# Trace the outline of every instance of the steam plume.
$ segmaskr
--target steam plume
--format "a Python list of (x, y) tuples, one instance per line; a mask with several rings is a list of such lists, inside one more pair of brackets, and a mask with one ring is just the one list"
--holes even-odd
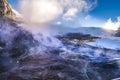
[[(30, 20), (28, 21), (40, 23), (48, 22), (55, 19), (56, 18), (61, 15), (62, 16), (68, 16), (66, 15), (70, 16), (70, 14), (74, 14), (74, 15), (78, 12), (77, 11), (81, 12), (82, 11), (89, 11), (93, 6), (93, 2), (92, 5), (89, 1), (85, 0), (20, 0), (20, 5), (21, 13), (25, 15), (23, 16), (28, 19)], [(74, 12), (72, 12), (70, 11), (72, 8)], [(74, 13), (75, 11), (75, 14)]]

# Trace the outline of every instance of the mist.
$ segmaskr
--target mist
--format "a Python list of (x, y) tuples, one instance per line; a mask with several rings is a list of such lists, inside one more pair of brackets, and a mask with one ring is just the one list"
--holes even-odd
[(65, 19), (73, 17), (79, 13), (84, 12), (82, 11), (87, 12), (89, 11), (96, 5), (97, 1), (98, 0), (93, 0), (95, 1), (91, 2), (87, 0), (20, 0), (19, 3), (20, 12), (21, 12), (26, 20), (30, 22), (39, 23), (47, 23), (58, 18), (59, 16), (59, 18), (63, 18)]

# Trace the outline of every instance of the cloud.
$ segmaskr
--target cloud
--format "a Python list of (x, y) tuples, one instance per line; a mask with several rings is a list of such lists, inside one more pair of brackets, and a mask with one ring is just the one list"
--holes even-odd
[(88, 15), (86, 16), (84, 16), (86, 17), (83, 19), (88, 20), (92, 19), (92, 16)]
[(63, 24), (59, 21), (55, 23), (58, 25), (60, 25)]
[(18, 1), (20, 2), (20, 9), (22, 14), (23, 14), (26, 19), (29, 19), (29, 21), (34, 22), (39, 22), (41, 23), (48, 22), (55, 19), (59, 16), (64, 17), (65, 19), (65, 17), (69, 19), (74, 16), (79, 12), (85, 11), (89, 11), (93, 6), (94, 5), (95, 5), (96, 0), (92, 3), (88, 0), (22, 0)]
[(64, 19), (72, 20), (70, 19), (75, 16), (78, 12), (78, 9), (76, 8), (70, 8), (63, 16)]
[(86, 15), (79, 20), (80, 23), (82, 27), (99, 27), (103, 26), (103, 23), (106, 22), (100, 19), (95, 18), (95, 17), (88, 14), (89, 15)]
[(103, 26), (103, 25), (105, 22), (106, 21), (96, 18), (95, 17), (88, 14), (89, 15), (80, 14), (80, 18), (78, 15), (75, 15), (75, 17), (70, 17), (60, 20), (59, 19), (54, 21), (53, 24), (56, 23), (54, 24), (58, 24), (59, 21), (60, 25), (67, 27), (77, 28), (80, 27), (99, 27)]
[(57, 0), (55, 1), (59, 2), (62, 7), (66, 9), (66, 11), (70, 9), (71, 8), (76, 8), (80, 11), (89, 11), (93, 6), (94, 5), (95, 5), (97, 0), (95, 0), (92, 2), (91, 2), (88, 0)]
[(105, 23), (104, 24), (102, 27), (103, 29), (108, 30), (118, 30), (119, 27), (120, 29), (120, 17), (117, 17), (117, 21), (113, 22), (110, 17), (110, 19), (107, 19), (109, 20)]
[(20, 3), (20, 7), (21, 11), (25, 18), (29, 19), (29, 21), (34, 22), (39, 22), (43, 23), (47, 21), (49, 21), (55, 18), (60, 14), (62, 13), (62, 10), (59, 4), (55, 1), (51, 0), (52, 1), (48, 0), (21, 0)]

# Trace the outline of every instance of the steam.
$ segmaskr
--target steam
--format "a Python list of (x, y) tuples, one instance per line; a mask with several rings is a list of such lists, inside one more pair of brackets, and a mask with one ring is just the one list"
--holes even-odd
[(38, 22), (43, 23), (47, 21), (49, 21), (53, 19), (61, 13), (62, 11), (60, 7), (57, 2), (53, 1), (45, 0), (22, 0), (21, 2), (20, 0), (20, 5), (21, 7), (20, 8), (23, 15), (32, 22)]
[(110, 19), (112, 18), (108, 19), (108, 21), (104, 24), (103, 29), (110, 30), (118, 30), (118, 29), (120, 26), (120, 17), (118, 17), (116, 22), (114, 22)]
[(41, 23), (45, 23), (55, 19), (60, 16), (67, 17), (65, 16), (69, 17), (75, 15), (79, 12), (85, 11), (89, 11), (93, 6), (94, 5), (96, 4), (96, 0), (95, 1), (94, 3), (89, 2), (91, 1), (83, 0), (21, 0), (19, 1), (20, 3), (20, 8), (21, 12), (28, 21), (28, 18), (30, 22)]
[[(89, 2), (91, 1), (85, 0), (21, 0), (19, 1), (20, 5), (20, 10), (23, 16), (29, 24), (30, 23), (40, 23), (40, 25), (26, 25), (29, 26), (24, 28), (26, 28), (34, 34), (35, 39), (36, 39), (45, 45), (46, 45), (50, 44), (50, 46), (56, 46), (56, 44), (60, 45), (61, 44), (59, 40), (58, 40), (52, 36), (49, 32), (47, 28), (43, 30), (40, 26), (46, 26), (48, 27), (49, 25), (49, 21), (50, 23), (51, 21), (56, 19), (60, 17), (65, 19), (66, 18), (72, 17), (76, 15), (77, 15), (77, 13), (85, 11), (89, 11), (93, 6), (95, 3), (96, 5), (96, 0), (94, 0), (94, 3)], [(48, 24), (48, 25), (41, 25), (43, 24)], [(38, 34), (42, 34), (42, 36), (40, 35)], [(51, 33), (54, 34), (56, 33)], [(41, 39), (42, 37), (42, 41)], [(60, 44), (58, 44), (59, 42)]]

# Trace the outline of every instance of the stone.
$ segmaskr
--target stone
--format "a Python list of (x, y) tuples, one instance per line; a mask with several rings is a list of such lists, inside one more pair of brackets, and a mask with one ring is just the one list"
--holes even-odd
[(15, 16), (15, 14), (12, 10), (12, 7), (8, 4), (6, 0), (0, 0), (0, 17), (6, 16), (11, 17)]

